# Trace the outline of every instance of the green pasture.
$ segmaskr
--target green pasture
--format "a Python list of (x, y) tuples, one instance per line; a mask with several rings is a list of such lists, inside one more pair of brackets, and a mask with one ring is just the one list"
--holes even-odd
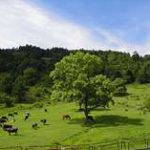
[[(98, 143), (126, 138), (131, 137), (138, 137), (150, 134), (150, 112), (144, 111), (140, 109), (145, 101), (150, 98), (150, 85), (143, 85), (133, 84), (128, 86), (128, 91), (129, 95), (125, 97), (114, 97), (115, 105), (110, 105), (110, 109), (105, 110), (102, 108), (97, 109), (90, 114), (95, 117), (95, 123), (85, 124), (84, 120), (84, 116), (83, 112), (78, 112), (78, 105), (75, 103), (70, 103), (48, 104), (44, 104), (43, 108), (39, 108), (32, 104), (32, 105), (27, 104), (25, 105), (17, 105), (12, 108), (4, 108), (2, 105), (0, 108), (0, 116), (5, 115), (12, 112), (16, 111), (19, 113), (15, 117), (15, 123), (12, 119), (6, 124), (12, 124), (19, 128), (18, 135), (8, 135), (8, 133), (0, 129), (0, 147), (9, 146), (18, 146), (41, 145), (53, 145), (57, 144), (68, 145), (87, 144), (92, 143)], [(62, 120), (62, 114), (69, 114), (72, 119), (70, 120)], [(24, 121), (24, 115), (26, 111), (29, 111), (31, 115), (27, 121)], [(32, 129), (32, 125), (33, 121), (38, 123), (38, 129)], [(47, 125), (43, 125), (40, 120), (45, 118), (48, 120)], [(43, 111), (47, 107), (48, 112)]]

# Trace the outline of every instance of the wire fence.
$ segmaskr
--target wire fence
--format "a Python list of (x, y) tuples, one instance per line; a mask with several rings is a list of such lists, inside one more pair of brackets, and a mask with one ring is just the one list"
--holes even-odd
[(26, 148), (25, 150), (150, 150), (150, 138), (148, 139), (144, 139), (141, 138), (137, 139), (124, 139), (117, 141), (104, 143), (96, 144), (80, 145), (64, 146), (60, 146), (55, 148), (51, 148), (47, 146), (31, 146)]
[(24, 149), (25, 150), (61, 150), (61, 147), (53, 147), (49, 145), (44, 145), (40, 146), (29, 146)]
[(150, 150), (150, 135), (148, 136), (141, 136), (137, 138), (124, 138), (120, 140), (117, 140), (109, 142), (102, 143), (90, 144), (79, 145), (63, 146), (58, 145), (58, 146), (45, 145), (39, 146), (29, 146), (24, 148), (20, 146), (12, 147), (0, 147), (0, 150)]
[(139, 138), (135, 138), (123, 139), (121, 141), (121, 145), (120, 150), (148, 150), (149, 149), (150, 150), (150, 137), (143, 137), (145, 138), (141, 137), (137, 137)]
[(24, 150), (24, 148), (20, 146), (17, 146), (13, 147), (0, 147), (0, 150)]

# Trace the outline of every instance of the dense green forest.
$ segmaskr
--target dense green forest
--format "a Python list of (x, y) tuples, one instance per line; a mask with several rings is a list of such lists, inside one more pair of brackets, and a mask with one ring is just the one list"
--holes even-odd
[(101, 58), (103, 67), (99, 66), (102, 70), (101, 73), (107, 76), (112, 82), (117, 78), (122, 78), (125, 84), (136, 82), (143, 83), (150, 83), (150, 55), (141, 56), (136, 52), (133, 53), (133, 55), (127, 53), (112, 51), (106, 51), (98, 50), (100, 51), (88, 50), (75, 50), (71, 51), (63, 48), (41, 49), (41, 48), (29, 45), (25, 46), (20, 46), (19, 48), (5, 49), (0, 49), (0, 103), (4, 103), (8, 106), (11, 106), (13, 102), (18, 103), (29, 103), (42, 100), (48, 100), (51, 92), (51, 88), (53, 84), (52, 80), (49, 76), (50, 72), (55, 69), (55, 64), (60, 61), (63, 57), (68, 55), (71, 53), (75, 53), (78, 51), (84, 51), (82, 52), (87, 53), (93, 54)]

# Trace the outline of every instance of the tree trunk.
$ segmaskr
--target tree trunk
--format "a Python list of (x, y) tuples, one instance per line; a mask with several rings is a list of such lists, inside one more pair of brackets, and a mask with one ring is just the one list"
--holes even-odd
[(88, 120), (88, 116), (89, 112), (88, 107), (88, 103), (89, 97), (87, 93), (86, 94), (84, 102), (84, 112), (86, 119), (87, 122)]

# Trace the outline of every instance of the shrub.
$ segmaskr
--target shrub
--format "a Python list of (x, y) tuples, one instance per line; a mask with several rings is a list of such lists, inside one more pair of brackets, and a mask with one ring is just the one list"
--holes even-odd
[(124, 80), (120, 78), (116, 78), (113, 82), (112, 85), (112, 89), (114, 97), (115, 96), (123, 96), (127, 95), (127, 89), (125, 85), (125, 81)]
[(14, 98), (9, 96), (5, 94), (1, 94), (0, 97), (0, 102), (4, 104), (5, 104), (6, 107), (10, 107), (14, 106)]
[(127, 88), (124, 86), (120, 86), (122, 87), (118, 87), (115, 89), (113, 94), (116, 96), (125, 96), (127, 93)]

